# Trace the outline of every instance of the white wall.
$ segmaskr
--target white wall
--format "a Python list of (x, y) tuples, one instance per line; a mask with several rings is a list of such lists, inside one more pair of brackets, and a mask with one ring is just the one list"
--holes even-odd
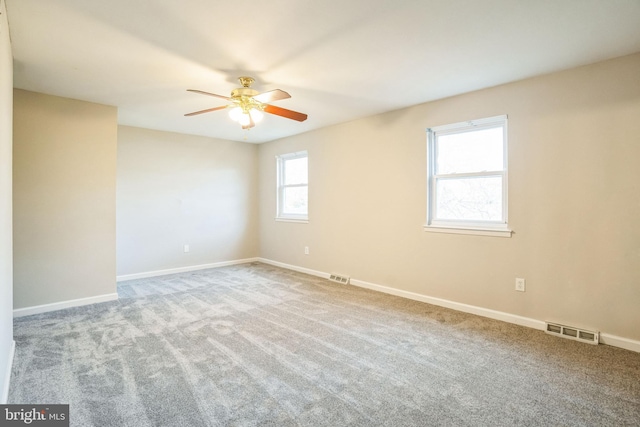
[(13, 75), (11, 45), (10, 43), (5, 2), (0, 0), (0, 404), (6, 403), (9, 382), (13, 343), (13, 319), (12, 315), (13, 305), (12, 228), (12, 125)]
[(115, 213), (117, 128), (117, 108), (21, 90), (14, 90), (13, 197), (14, 219), (14, 308), (18, 309), (79, 299), (116, 295)]
[[(118, 135), (117, 198), (117, 276), (124, 276), (257, 257), (257, 145), (124, 126), (120, 126)], [(189, 253), (182, 251), (185, 244), (189, 245)]]
[[(544, 321), (552, 321), (598, 330), (617, 336), (640, 341), (640, 166), (640, 54), (466, 94), (352, 122), (260, 145), (260, 255), (265, 258), (318, 271), (340, 273), (375, 284)], [(500, 115), (509, 115), (509, 224), (516, 233), (510, 238), (428, 233), (423, 231), (426, 215), (426, 127)], [(275, 222), (275, 155), (305, 149), (309, 152), (309, 224)], [(521, 293), (513, 291), (515, 277), (527, 278), (527, 292)], [(310, 255), (304, 255), (303, 246), (310, 246)]]

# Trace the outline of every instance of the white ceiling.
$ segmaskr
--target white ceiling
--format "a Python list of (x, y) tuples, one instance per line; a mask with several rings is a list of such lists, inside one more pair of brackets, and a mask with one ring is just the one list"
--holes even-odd
[[(120, 124), (242, 141), (259, 143), (436, 99), (640, 51), (640, 0), (272, 0), (268, 1), (233, 0), (6, 0), (14, 60), (14, 81), (17, 88), (116, 106)], [(221, 105), (225, 101), (185, 91), (192, 88), (229, 96), (241, 75), (254, 76), (259, 92), (280, 88), (290, 93), (293, 98), (275, 102), (278, 106), (307, 113), (310, 119), (301, 123), (270, 115), (247, 134), (222, 111), (184, 118), (185, 113)]]

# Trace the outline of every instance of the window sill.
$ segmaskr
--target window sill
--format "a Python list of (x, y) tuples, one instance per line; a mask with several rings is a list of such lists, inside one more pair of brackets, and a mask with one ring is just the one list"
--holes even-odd
[(277, 217), (276, 216), (275, 221), (279, 222), (283, 222), (302, 223), (308, 223), (309, 221), (308, 219), (302, 218), (291, 218), (281, 217)]
[(510, 238), (513, 232), (512, 230), (506, 228), (502, 229), (496, 229), (476, 227), (458, 227), (452, 226), (430, 225), (424, 225), (424, 231), (429, 232), (441, 233), (458, 234), (476, 235), (496, 237), (503, 237)]

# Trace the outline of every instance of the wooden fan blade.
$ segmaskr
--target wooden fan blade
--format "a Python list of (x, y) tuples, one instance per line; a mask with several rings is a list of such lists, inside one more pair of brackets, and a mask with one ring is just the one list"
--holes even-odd
[(292, 97), (288, 93), (279, 89), (273, 90), (256, 95), (252, 98), (262, 103), (267, 103), (283, 99), (286, 99)]
[(194, 112), (183, 115), (185, 116), (192, 116), (210, 112), (220, 110), (225, 109), (228, 107), (226, 106), (219, 106), (221, 107), (216, 107), (199, 111)]
[(281, 116), (290, 119), (302, 122), (308, 118), (307, 114), (302, 113), (286, 109), (272, 105), (265, 105), (264, 111), (268, 113)]
[(231, 100), (231, 98), (226, 96), (219, 95), (203, 91), (190, 89), (187, 89), (187, 91), (188, 91), (214, 97), (220, 98), (228, 100)]

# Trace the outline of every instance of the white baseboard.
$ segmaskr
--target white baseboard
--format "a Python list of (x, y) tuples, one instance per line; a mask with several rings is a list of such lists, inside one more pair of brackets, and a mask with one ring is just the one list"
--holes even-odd
[[(351, 278), (350, 284), (360, 287), (431, 304), (459, 311), (523, 326), (539, 330), (546, 330), (546, 322), (513, 314), (471, 305), (402, 290), (355, 279)], [(600, 332), (600, 343), (629, 350), (640, 353), (640, 341), (638, 341)], [(331, 274), (322, 272), (262, 258), (258, 258), (258, 261), (268, 264), (304, 273), (328, 279)]]
[(267, 264), (287, 269), (307, 274), (324, 278), (329, 279), (330, 274), (302, 267), (300, 267), (267, 259), (263, 258), (257, 258), (257, 261)]
[(32, 315), (74, 307), (110, 301), (117, 300), (119, 295), (115, 293), (101, 295), (59, 302), (35, 306), (16, 309), (13, 310), (13, 318)]
[(371, 283), (354, 279), (350, 279), (350, 283), (357, 286), (401, 297), (447, 308), (476, 315), (519, 325), (540, 330), (545, 330), (545, 322), (504, 312), (494, 310), (429, 296)]
[(194, 271), (213, 268), (217, 268), (231, 265), (242, 264), (259, 261), (259, 258), (246, 258), (248, 259), (243, 259), (228, 261), (197, 265), (152, 271), (117, 276), (116, 278), (117, 282), (138, 279), (162, 276), (171, 274)]
[(600, 343), (621, 348), (640, 353), (640, 341), (633, 340), (600, 332)]
[(7, 404), (8, 400), (8, 396), (11, 376), (13, 363), (15, 352), (15, 341), (12, 341), (11, 347), (9, 352), (9, 356), (6, 367), (5, 372), (4, 383), (0, 385), (3, 387), (0, 390), (0, 404)]

